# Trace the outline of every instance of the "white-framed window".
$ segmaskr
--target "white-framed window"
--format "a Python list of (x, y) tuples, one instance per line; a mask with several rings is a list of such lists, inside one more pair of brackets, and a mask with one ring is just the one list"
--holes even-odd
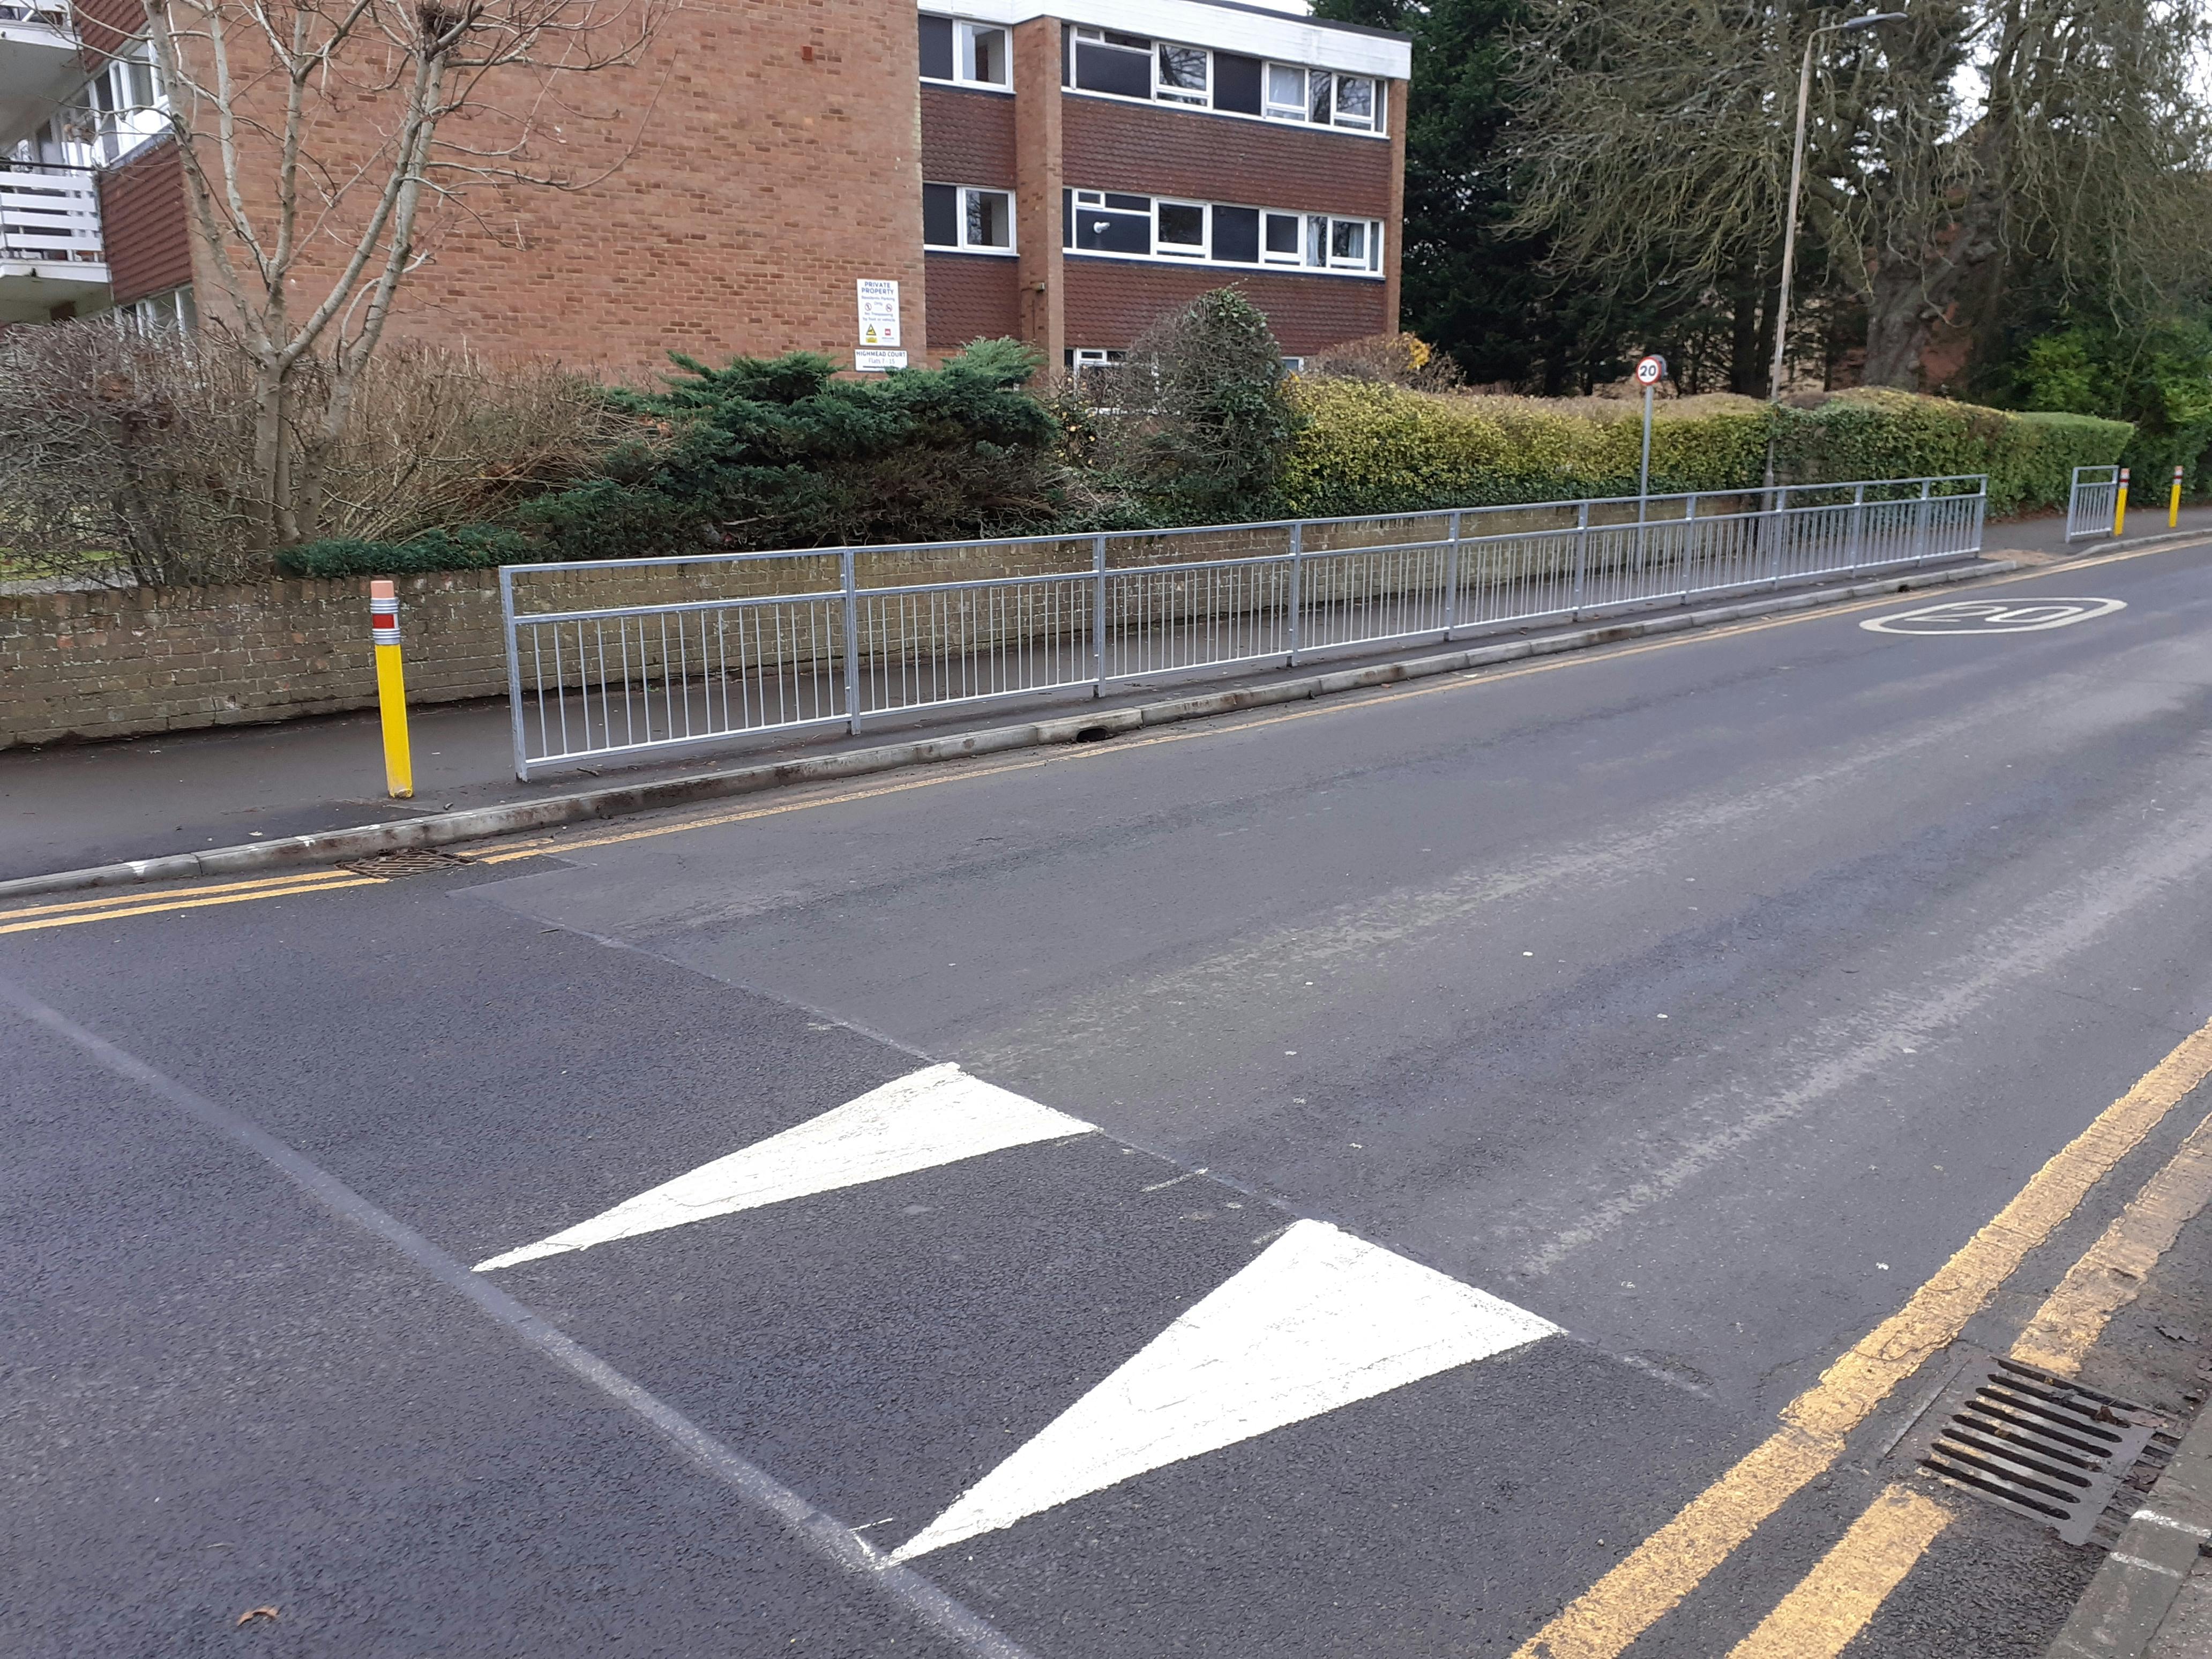
[(74, 108), (63, 112), (66, 139), (91, 149), (101, 164), (112, 164), (143, 143), (169, 131), (168, 101), (150, 43), (141, 41), (127, 44), (90, 79)]
[(1107, 96), (1167, 102), (1228, 114), (1315, 124), (1380, 135), (1380, 88), (1375, 78), (1279, 63), (1099, 27), (1069, 24), (1063, 33), (1063, 86), (1074, 90)]
[(1210, 208), (1206, 204), (1159, 199), (1155, 202), (1155, 252), (1161, 256), (1202, 259), (1207, 258), (1211, 245), (1207, 233)]
[(925, 248), (1011, 255), (1017, 252), (1013, 196), (1011, 191), (985, 187), (925, 183), (923, 187), (924, 242)]
[(1066, 350), (1065, 365), (1072, 378), (1080, 381), (1086, 371), (1098, 371), (1124, 361), (1126, 354), (1121, 349), (1076, 348)]
[(1072, 188), (1064, 192), (1063, 246), (1066, 252), (1246, 267), (1266, 265), (1380, 276), (1382, 270), (1383, 226), (1379, 221)]
[(920, 75), (922, 79), (999, 90), (1011, 90), (1010, 33), (1004, 26), (925, 13), (920, 16)]
[(1382, 132), (1380, 87), (1375, 78), (1272, 62), (1267, 65), (1265, 113), (1267, 118), (1323, 125), (1376, 134)]
[(114, 308), (119, 320), (143, 336), (169, 332), (190, 333), (197, 327), (197, 312), (191, 287), (188, 284), (155, 295), (143, 296)]

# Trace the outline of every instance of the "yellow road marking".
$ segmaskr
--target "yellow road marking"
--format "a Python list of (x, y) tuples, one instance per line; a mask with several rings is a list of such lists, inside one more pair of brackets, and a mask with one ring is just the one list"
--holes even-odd
[(0, 911), (0, 922), (17, 921), (34, 916), (123, 905), (143, 904), (150, 901), (258, 889), (282, 889), (329, 881), (337, 872), (330, 868), (318, 869), (277, 877), (202, 886), (148, 890), (133, 886), (109, 891), (96, 898), (51, 903)]
[(172, 902), (145, 903), (128, 908), (103, 909), (72, 915), (55, 916), (0, 925), (0, 934), (58, 928), (131, 916), (210, 907), (301, 894), (318, 894), (338, 889), (382, 884), (380, 878), (350, 876), (283, 890), (240, 892)]
[(1732, 1650), (1729, 1659), (1834, 1659), (1850, 1644), (1947, 1524), (1949, 1512), (1932, 1498), (1894, 1484), (1875, 1499), (1838, 1541), (1750, 1634)]
[(2115, 1313), (2135, 1299), (2151, 1268), (2176, 1240), (2181, 1229), (2212, 1200), (2212, 1116), (2186, 1139), (2172, 1159), (2148, 1181), (2122, 1213), (2074, 1267), (2042, 1306), (2012, 1347), (2012, 1358), (2063, 1376), (2073, 1376)]
[(2039, 1170), (2023, 1188), (1893, 1315), (1837, 1361), (1782, 1413), (1784, 1427), (1721, 1477), (1516, 1651), (1515, 1659), (1613, 1659), (1680, 1602), (1791, 1496), (1831, 1467), (1844, 1449), (1845, 1437), (1932, 1354), (1949, 1344), (2034, 1248), (2045, 1242), (2100, 1182), (2212, 1071), (2212, 1021), (2186, 1038)]

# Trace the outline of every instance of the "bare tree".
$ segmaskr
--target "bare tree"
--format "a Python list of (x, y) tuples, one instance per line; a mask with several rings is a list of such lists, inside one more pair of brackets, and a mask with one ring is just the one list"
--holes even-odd
[[(1804, 214), (1805, 283), (1851, 296), (1867, 316), (1869, 382), (1910, 386), (1933, 329), (1969, 301), (1992, 307), (2024, 262), (2041, 262), (2071, 294), (2138, 309), (2172, 294), (2205, 215), (2206, 111), (2191, 77), (2212, 36), (2205, 0), (1911, 0), (1904, 21), (1826, 39), (1811, 109)], [(1851, 9), (1778, 0), (1541, 0), (1525, 50), (1516, 156), (1526, 181), (1522, 223), (1554, 233), (1560, 263), (1581, 283), (1640, 296), (1661, 283), (1688, 299), (1711, 291), (1734, 305), (1740, 383), (1752, 343), (1771, 351), (1769, 309), (1781, 235), (1797, 63), (1808, 32)]]
[(211, 325), (233, 331), (253, 364), (251, 389), (258, 532), (272, 547), (313, 538), (321, 523), (327, 464), (346, 430), (364, 368), (379, 347), (405, 280), (431, 256), (437, 209), (465, 218), (471, 190), (525, 185), (570, 190), (591, 184), (543, 166), (532, 143), (551, 120), (573, 116), (562, 94), (574, 77), (635, 62), (651, 34), (657, 0), (146, 0), (146, 34), (167, 90), (204, 263), (218, 290), (201, 309)]

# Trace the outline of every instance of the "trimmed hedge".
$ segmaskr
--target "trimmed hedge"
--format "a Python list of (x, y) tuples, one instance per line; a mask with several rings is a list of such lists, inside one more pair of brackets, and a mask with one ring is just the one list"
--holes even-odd
[[(1640, 404), (1595, 398), (1561, 400), (1413, 392), (1386, 384), (1332, 380), (1295, 383), (1292, 400), (1307, 421), (1286, 465), (1281, 492), (1293, 514), (1319, 517), (1633, 494), (1637, 488), (1641, 436)], [(1756, 483), (1762, 475), (1771, 419), (1765, 405), (1752, 398), (1719, 395), (1669, 402), (1654, 418), (1651, 487), (1657, 492), (1730, 489)]]
[[(1282, 493), (1292, 513), (1328, 516), (1633, 494), (1637, 485), (1641, 404), (1613, 399), (1551, 400), (1410, 392), (1385, 384), (1328, 380), (1297, 382), (1293, 400), (1308, 422), (1287, 463)], [(1775, 442), (1778, 477), (1791, 483), (1986, 473), (1993, 515), (2065, 503), (2072, 466), (2115, 463), (2133, 432), (2129, 423), (2075, 416), (2013, 413), (1898, 392), (1871, 389), (1833, 395), (1813, 408), (1772, 407), (1752, 398), (1723, 395), (1667, 401), (1654, 414), (1651, 485), (1655, 492), (1741, 489), (1761, 483), (1770, 435)]]

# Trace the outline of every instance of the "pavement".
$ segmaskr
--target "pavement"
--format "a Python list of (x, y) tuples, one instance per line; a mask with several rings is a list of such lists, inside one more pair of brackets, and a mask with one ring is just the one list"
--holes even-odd
[[(834, 751), (845, 746), (967, 729), (1002, 717), (963, 711), (951, 718), (872, 720), (859, 738), (817, 735), (734, 744), (726, 754), (629, 767), (577, 769), (520, 784), (514, 777), (508, 710), (504, 698), (419, 707), (410, 714), (416, 797), (399, 803), (385, 797), (379, 720), (374, 710), (270, 723), (165, 733), (136, 739), (31, 746), (0, 750), (0, 881), (64, 870), (199, 851), (446, 811), (544, 799), (595, 783), (645, 781)], [(2049, 557), (2077, 556), (2107, 542), (2065, 543), (2063, 516), (2046, 514), (1992, 524), (1986, 538), (1992, 558), (2014, 551)], [(1290, 671), (1234, 672), (1127, 684), (1107, 699), (1039, 703), (1047, 712), (1130, 706), (1178, 690), (1288, 678)], [(2166, 534), (2164, 513), (2130, 516), (2137, 537)], [(2212, 506), (2185, 512), (2182, 528), (2212, 533)], [(1391, 653), (1332, 655), (1331, 665), (1387, 660)]]
[(339, 870), (27, 905), (0, 915), (0, 1022), (17, 1064), (1, 1107), (0, 1233), (24, 1272), (4, 1302), (1, 1645), (12, 1654), (703, 1653), (1304, 1656), (2041, 1656), (2106, 1553), (1913, 1472), (1908, 1438), (1951, 1354), (2063, 1348), (2082, 1382), (2183, 1424), (2200, 1400), (2212, 1049), (2212, 594), (2201, 545), (2071, 562), (1974, 590), (2037, 605), (1995, 634), (1917, 617), (1949, 597), (1904, 595), (1139, 734), (491, 843), (399, 880)]

